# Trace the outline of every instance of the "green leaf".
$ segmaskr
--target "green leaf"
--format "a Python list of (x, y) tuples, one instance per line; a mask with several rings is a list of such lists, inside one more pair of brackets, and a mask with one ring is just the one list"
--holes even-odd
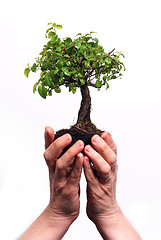
[(36, 82), (33, 87), (33, 92), (34, 94), (37, 90), (38, 82)]
[(85, 85), (86, 81), (84, 79), (80, 79), (80, 81), (81, 85)]
[(56, 25), (57, 30), (58, 29), (62, 29), (62, 25), (58, 25), (60, 24)]
[(107, 80), (107, 76), (103, 76), (103, 80), (106, 81)]
[(93, 33), (97, 34), (99, 33), (95, 32), (91, 31), (90, 34), (94, 34)]
[(63, 67), (62, 70), (63, 71), (65, 75), (70, 76), (70, 74), (67, 68)]
[(41, 84), (40, 86), (39, 84), (38, 91), (39, 93), (42, 98), (46, 99), (47, 93), (47, 89)]
[(81, 36), (82, 34), (83, 33), (79, 33), (75, 36)]
[(109, 87), (109, 85), (106, 81), (106, 91)]
[(95, 85), (97, 88), (101, 88), (102, 84), (102, 82), (98, 80), (97, 81)]
[(95, 41), (96, 45), (98, 45), (99, 40), (96, 38), (92, 39)]
[(31, 68), (31, 71), (34, 72), (36, 72), (37, 68), (35, 62)]
[(64, 57), (69, 58), (69, 55), (65, 54)]
[(53, 27), (57, 27), (57, 24), (55, 23), (52, 24)]
[(111, 59), (109, 58), (104, 61), (106, 62), (104, 63), (111, 64)]
[(81, 43), (80, 42), (76, 42), (74, 45), (76, 49), (79, 49), (81, 47)]
[(60, 71), (59, 70), (57, 67), (54, 72), (54, 74), (56, 74)]
[(59, 78), (59, 83), (62, 84), (64, 83), (64, 79), (63, 78)]
[(30, 71), (29, 67), (28, 69), (27, 67), (24, 71), (24, 75), (28, 78)]
[(74, 95), (77, 89), (76, 86), (73, 86), (71, 90)]
[(54, 88), (54, 90), (56, 93), (60, 93), (61, 91), (60, 86), (59, 88), (58, 86)]
[(51, 31), (50, 31), (48, 35), (48, 38), (52, 38), (57, 34), (55, 32)]
[(52, 79), (49, 75), (49, 73), (46, 73), (44, 79), (44, 84), (47, 86), (52, 87)]
[(48, 94), (48, 96), (52, 96), (52, 91), (49, 91)]

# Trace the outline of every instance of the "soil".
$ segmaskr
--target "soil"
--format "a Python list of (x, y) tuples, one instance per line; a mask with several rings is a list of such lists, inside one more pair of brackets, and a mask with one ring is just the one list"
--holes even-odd
[(81, 140), (83, 141), (85, 145), (91, 144), (91, 140), (92, 136), (96, 134), (100, 135), (104, 132), (96, 128), (96, 126), (90, 122), (85, 122), (87, 123), (81, 122), (83, 123), (73, 125), (70, 129), (62, 129), (56, 132), (55, 139), (56, 139), (67, 133), (71, 135), (72, 137), (72, 142), (66, 147), (61, 155), (65, 153), (77, 140)]
[(96, 134), (101, 135), (103, 131), (99, 130), (91, 121), (90, 117), (91, 105), (91, 99), (89, 90), (87, 85), (83, 85), (82, 87), (81, 85), (81, 91), (82, 99), (78, 115), (77, 123), (74, 125), (69, 128), (71, 129), (63, 129), (56, 132), (55, 139), (67, 133), (71, 135), (72, 136), (72, 140), (71, 144), (66, 147), (61, 155), (69, 149), (77, 140), (81, 140), (83, 141), (85, 145), (91, 144), (91, 137)]

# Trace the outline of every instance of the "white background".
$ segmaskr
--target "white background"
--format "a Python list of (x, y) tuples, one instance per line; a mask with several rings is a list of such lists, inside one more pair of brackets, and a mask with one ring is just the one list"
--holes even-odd
[[(45, 126), (49, 125), (55, 130), (67, 128), (75, 122), (81, 98), (79, 91), (74, 95), (63, 88), (61, 94), (56, 94), (44, 100), (37, 94), (32, 94), (32, 88), (38, 77), (35, 73), (31, 74), (28, 80), (23, 73), (27, 63), (33, 63), (45, 43), (45, 33), (48, 21), (63, 25), (63, 29), (59, 31), (62, 37), (73, 36), (80, 32), (87, 33), (91, 31), (96, 31), (101, 44), (108, 52), (115, 47), (118, 51), (122, 51), (126, 57), (124, 63), (127, 69), (122, 79), (110, 81), (110, 87), (107, 91), (91, 89), (92, 103), (92, 119), (98, 128), (109, 131), (113, 136), (118, 148), (118, 159), (119, 165), (117, 191), (117, 199), (124, 213), (140, 234), (144, 240), (161, 239), (160, 227), (161, 221), (161, 194), (160, 190), (161, 176), (160, 172), (161, 164), (161, 47), (160, 23), (161, 25), (160, 1), (137, 0), (133, 1), (123, 0), (103, 1), (83, 0), (79, 1), (65, 0), (58, 1), (6, 0), (0, 3), (0, 106), (0, 239), (7, 240), (15, 239), (32, 223), (48, 204), (49, 194), (48, 172), (43, 158), (44, 146), (43, 134)], [(70, 228), (63, 239), (102, 239), (98, 233), (93, 223), (88, 220), (85, 211), (86, 203), (85, 180), (82, 174), (81, 185), (81, 212), (79, 217)]]

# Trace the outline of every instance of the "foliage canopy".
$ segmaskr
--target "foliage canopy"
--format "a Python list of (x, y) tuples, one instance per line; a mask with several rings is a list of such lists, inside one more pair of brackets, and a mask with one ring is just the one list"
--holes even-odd
[(95, 87), (99, 90), (102, 86), (106, 85), (106, 90), (109, 86), (109, 80), (115, 79), (121, 76), (123, 70), (125, 70), (124, 64), (120, 61), (120, 57), (125, 57), (121, 52), (115, 52), (115, 48), (110, 52), (106, 53), (103, 47), (99, 45), (99, 40), (91, 35), (95, 32), (92, 32), (85, 34), (80, 33), (76, 35), (75, 39), (73, 40), (69, 37), (62, 39), (57, 35), (56, 30), (62, 29), (62, 26), (55, 23), (48, 23), (49, 27), (46, 32), (46, 38), (50, 39), (43, 47), (43, 49), (38, 58), (35, 59), (36, 61), (30, 68), (29, 63), (24, 71), (25, 76), (28, 78), (30, 72), (36, 72), (40, 69), (40, 79), (35, 83), (33, 88), (33, 92), (38, 91), (42, 98), (46, 98), (47, 95), (51, 96), (53, 88), (56, 93), (60, 93), (62, 85), (66, 86), (70, 92), (75, 93), (77, 89), (84, 85)]

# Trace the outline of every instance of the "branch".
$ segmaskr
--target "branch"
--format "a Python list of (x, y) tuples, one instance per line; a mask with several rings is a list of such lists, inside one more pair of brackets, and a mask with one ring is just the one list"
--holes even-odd
[(111, 52), (112, 54), (115, 50), (115, 47), (110, 53), (109, 51), (109, 55), (111, 55)]

